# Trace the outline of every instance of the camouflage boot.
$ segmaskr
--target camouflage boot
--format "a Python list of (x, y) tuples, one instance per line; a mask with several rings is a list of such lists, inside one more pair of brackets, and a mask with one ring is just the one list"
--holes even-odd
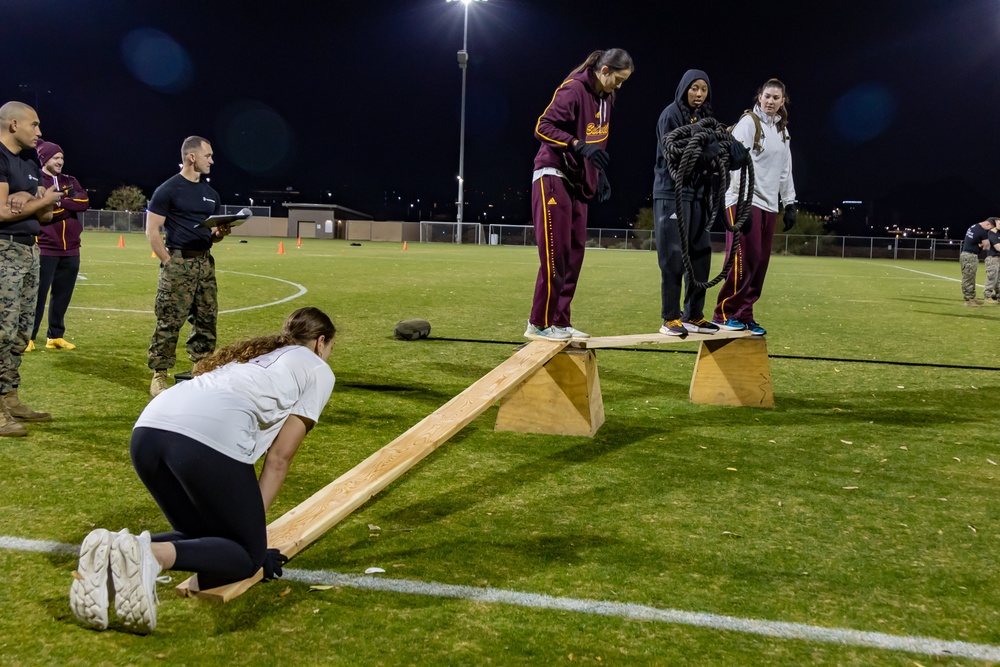
[(169, 376), (167, 370), (156, 370), (154, 373), (150, 386), (150, 396), (155, 397), (170, 387)]
[(24, 426), (17, 422), (7, 409), (4, 402), (0, 400), (0, 437), (19, 437), (26, 436), (28, 433)]
[(10, 392), (2, 395), (2, 401), (7, 412), (15, 419), (22, 422), (47, 422), (52, 420), (51, 415), (46, 412), (35, 411), (21, 401), (18, 396), (16, 387)]

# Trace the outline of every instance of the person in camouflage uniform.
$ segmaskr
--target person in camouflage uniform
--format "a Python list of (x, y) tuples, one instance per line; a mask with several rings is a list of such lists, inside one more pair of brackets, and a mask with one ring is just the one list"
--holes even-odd
[(961, 287), (965, 305), (969, 307), (980, 307), (983, 303), (976, 298), (976, 275), (978, 268), (980, 250), (989, 248), (989, 232), (995, 229), (995, 218), (990, 218), (969, 227), (963, 240), (959, 259), (962, 277)]
[(992, 217), (988, 219), (994, 224), (994, 229), (988, 232), (989, 247), (985, 261), (986, 275), (986, 282), (984, 292), (984, 305), (1000, 305), (1000, 235), (995, 227), (1000, 223), (1000, 218)]
[(35, 411), (20, 401), (18, 394), (20, 380), (19, 367), (32, 330), (38, 287), (40, 256), (36, 241), (41, 222), (51, 222), (53, 207), (59, 200), (60, 193), (53, 187), (42, 189), (39, 166), (30, 156), (41, 135), (37, 112), (28, 105), (12, 101), (0, 106), (0, 396), (0, 437), (23, 436), (28, 433), (21, 422), (39, 422), (52, 420), (48, 413)]
[[(203, 221), (221, 210), (218, 193), (201, 178), (210, 172), (213, 156), (211, 144), (201, 137), (191, 136), (182, 143), (182, 170), (156, 189), (147, 206), (146, 235), (161, 267), (155, 302), (157, 321), (148, 353), (148, 367), (154, 371), (149, 393), (154, 397), (169, 387), (167, 370), (174, 366), (180, 330), (186, 319), (193, 326), (185, 347), (191, 360), (195, 363), (214, 352), (216, 344), (217, 288), (211, 247), (231, 232), (229, 225), (206, 228)], [(165, 240), (161, 235), (161, 229), (165, 229)]]

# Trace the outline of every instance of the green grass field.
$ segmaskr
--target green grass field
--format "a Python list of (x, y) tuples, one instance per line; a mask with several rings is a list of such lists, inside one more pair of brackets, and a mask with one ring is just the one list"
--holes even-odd
[[(226, 606), (174, 597), (172, 585), (161, 585), (158, 630), (148, 637), (77, 627), (66, 602), (76, 557), (57, 551), (28, 552), (15, 539), (76, 544), (94, 527), (163, 530), (167, 524), (131, 468), (127, 449), (130, 427), (147, 401), (151, 373), (146, 366), (157, 266), (142, 235), (127, 235), (121, 250), (115, 234), (87, 233), (82, 274), (66, 323), (75, 351), (41, 350), (28, 354), (22, 366), (22, 399), (55, 415), (50, 424), (29, 425), (30, 437), (0, 441), (0, 665), (172, 664), (461, 665), (497, 664), (884, 665), (985, 664), (972, 658), (922, 652), (918, 637), (985, 645), (1000, 657), (1000, 499), (1000, 445), (992, 412), (1000, 387), (996, 346), (1000, 309), (963, 307), (956, 264), (775, 256), (756, 316), (767, 327), (776, 408), (760, 409), (693, 405), (687, 399), (696, 343), (675, 344), (658, 351), (598, 351), (607, 421), (593, 439), (493, 432), (494, 407), (289, 563), (301, 576), (260, 585)], [(276, 238), (217, 245), (221, 343), (277, 330), (291, 309), (312, 304), (332, 314), (339, 336), (331, 361), (338, 383), (319, 426), (309, 435), (269, 516), (274, 519), (409, 428), (506, 359), (521, 341), (538, 263), (535, 248), (465, 247), (305, 240), (278, 256)], [(598, 336), (649, 332), (659, 328), (659, 276), (654, 253), (589, 250), (574, 307), (574, 326)], [(899, 648), (745, 631), (744, 620), (893, 635), (903, 639)], [(318, 591), (302, 580), (319, 572), (358, 576), (371, 566), (385, 568), (375, 585), (430, 588), (413, 592), (367, 589), (354, 578)], [(431, 321), (432, 339), (407, 343), (392, 339), (393, 324), (411, 316)], [(628, 615), (622, 607), (716, 615), (706, 624), (684, 616)], [(486, 588), (508, 593), (503, 602), (484, 599)], [(555, 607), (564, 600), (620, 604)], [(445, 586), (471, 587), (441, 598)], [(530, 607), (535, 595), (556, 602)]]

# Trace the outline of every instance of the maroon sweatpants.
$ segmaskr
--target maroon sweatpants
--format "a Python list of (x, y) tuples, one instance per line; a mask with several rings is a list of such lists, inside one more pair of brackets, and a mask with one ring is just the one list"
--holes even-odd
[[(753, 306), (760, 297), (770, 258), (777, 217), (777, 213), (764, 211), (756, 206), (751, 206), (751, 224), (749, 233), (742, 234), (735, 259), (720, 290), (714, 316), (715, 321), (725, 321), (732, 318), (744, 323), (748, 323), (754, 320)], [(727, 259), (733, 250), (733, 235), (727, 231), (726, 244), (726, 253)], [(735, 207), (728, 207), (726, 213), (731, 224), (735, 215)]]
[(529, 322), (540, 328), (547, 328), (552, 325), (563, 327), (571, 326), (570, 305), (574, 295), (585, 252), (588, 203), (577, 198), (565, 180), (557, 176), (546, 175), (532, 182), (532, 210), (535, 235), (540, 261)]

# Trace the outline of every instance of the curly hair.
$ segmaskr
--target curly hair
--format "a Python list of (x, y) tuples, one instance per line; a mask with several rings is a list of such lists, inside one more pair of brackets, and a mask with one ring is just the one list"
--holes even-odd
[(305, 307), (292, 312), (286, 320), (281, 334), (257, 337), (236, 342), (218, 350), (196, 363), (192, 371), (193, 376), (205, 374), (231, 362), (244, 363), (277, 349), (291, 345), (306, 345), (322, 336), (328, 341), (334, 338), (336, 331), (334, 324), (324, 312), (314, 307)]

